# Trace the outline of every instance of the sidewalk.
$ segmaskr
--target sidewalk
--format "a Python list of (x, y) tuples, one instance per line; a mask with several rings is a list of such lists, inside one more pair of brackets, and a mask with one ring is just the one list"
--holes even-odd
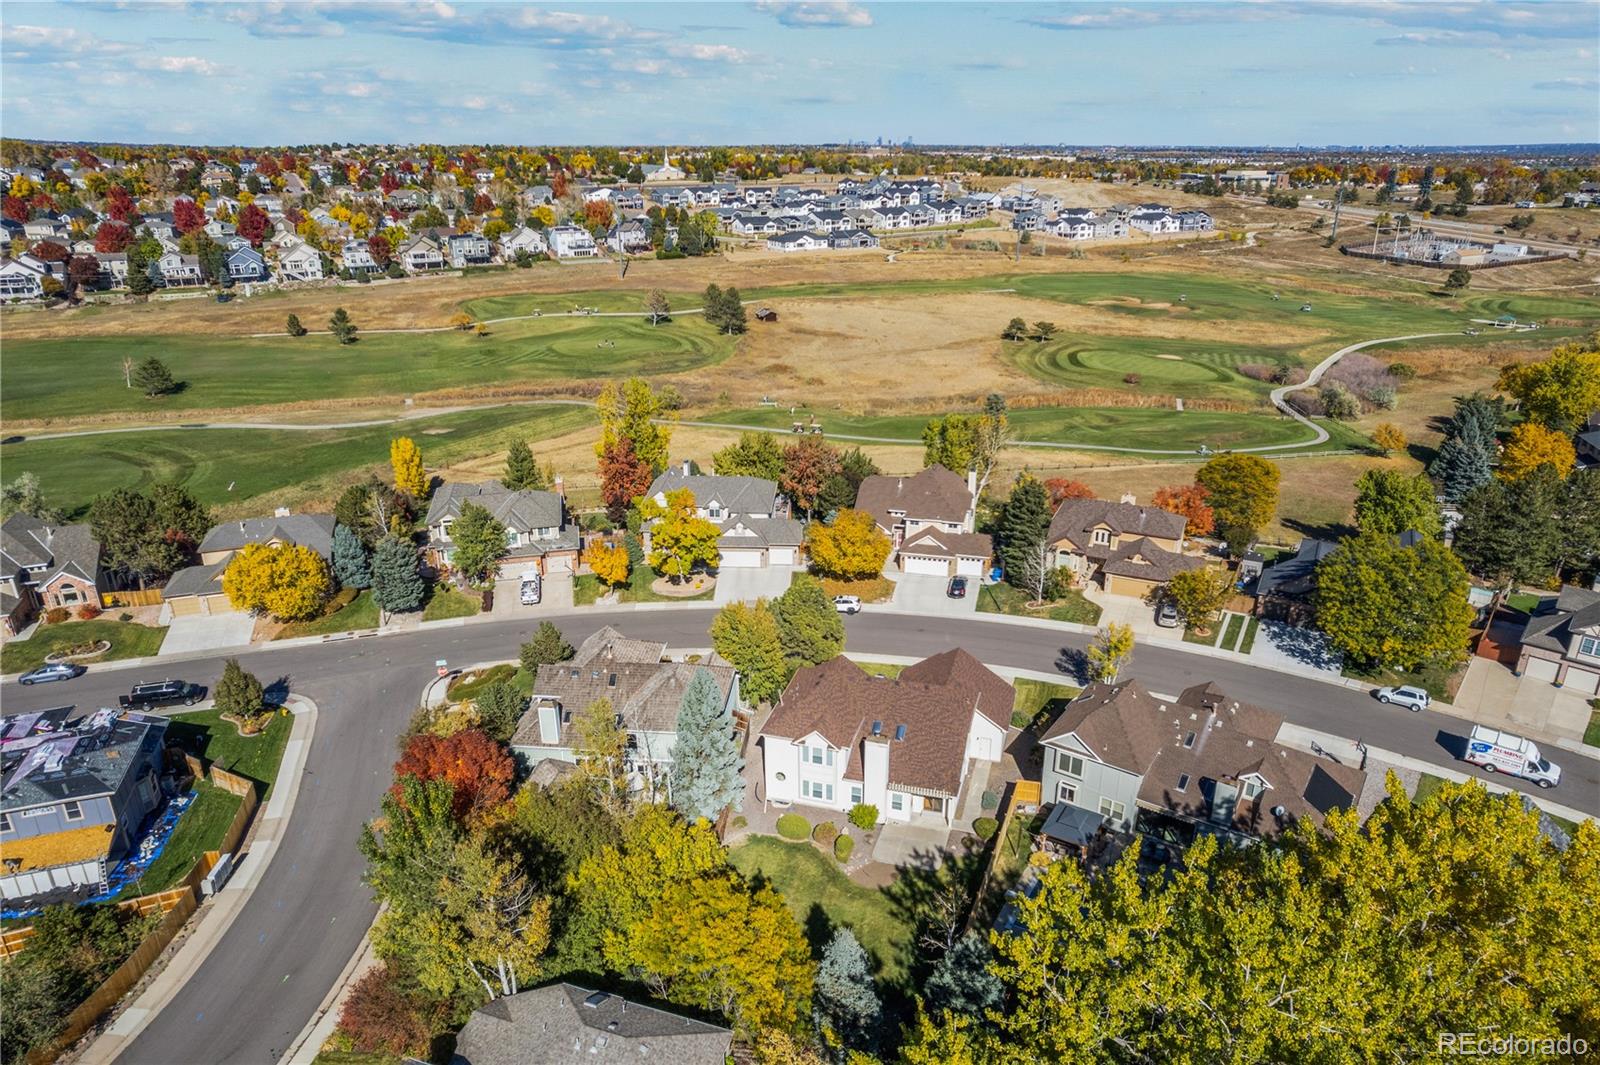
[(170, 1002), (206, 960), (250, 898), (273, 857), (292, 814), (318, 717), (317, 705), (301, 696), (291, 694), (285, 701), (294, 718), (272, 794), (249, 833), (230, 880), (220, 892), (201, 903), (177, 949), (153, 977), (147, 977), (136, 999), (125, 1001), (98, 1036), (78, 1056), (79, 1065), (108, 1065), (139, 1036), (151, 1018)]

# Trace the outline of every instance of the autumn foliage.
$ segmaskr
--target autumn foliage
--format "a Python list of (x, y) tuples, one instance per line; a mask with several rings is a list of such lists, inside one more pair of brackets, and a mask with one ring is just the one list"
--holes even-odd
[(1066, 500), (1091, 498), (1095, 497), (1093, 491), (1083, 482), (1066, 478), (1051, 478), (1044, 481), (1044, 486), (1049, 495), (1052, 508), (1057, 507)]
[(398, 799), (402, 794), (399, 778), (410, 775), (423, 782), (442, 778), (455, 789), (451, 812), (461, 821), (473, 820), (510, 799), (515, 781), (515, 764), (507, 751), (481, 731), (470, 729), (445, 737), (419, 733), (410, 739), (393, 771), (397, 780), (391, 791)]
[(381, 1052), (395, 1058), (409, 1054), (426, 1054), (433, 1032), (444, 1021), (438, 1006), (402, 989), (400, 980), (387, 963), (368, 970), (352, 987), (339, 1015), (339, 1027), (351, 1040), (355, 1050), (370, 1054)]
[(174, 225), (179, 232), (185, 234), (203, 229), (206, 223), (206, 218), (204, 212), (194, 200), (175, 200), (172, 210)]
[(601, 494), (611, 520), (620, 523), (634, 499), (645, 495), (654, 478), (652, 468), (636, 454), (632, 440), (624, 436), (605, 449), (600, 458)]
[(627, 583), (629, 576), (630, 564), (626, 548), (620, 544), (610, 545), (595, 540), (584, 553), (583, 561), (606, 585), (615, 586)]
[(132, 242), (133, 234), (130, 226), (114, 221), (108, 221), (101, 224), (96, 231), (94, 241), (95, 251), (102, 253), (115, 253), (124, 251)]
[(1152, 497), (1152, 506), (1181, 515), (1187, 519), (1187, 534), (1202, 536), (1210, 534), (1214, 528), (1214, 515), (1209, 504), (1206, 490), (1198, 485), (1169, 486), (1158, 489)]

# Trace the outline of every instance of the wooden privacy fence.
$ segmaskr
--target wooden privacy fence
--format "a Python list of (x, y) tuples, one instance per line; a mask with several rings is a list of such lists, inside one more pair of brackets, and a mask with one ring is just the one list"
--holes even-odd
[(162, 602), (162, 589), (144, 589), (101, 593), (101, 605), (105, 608), (159, 606)]

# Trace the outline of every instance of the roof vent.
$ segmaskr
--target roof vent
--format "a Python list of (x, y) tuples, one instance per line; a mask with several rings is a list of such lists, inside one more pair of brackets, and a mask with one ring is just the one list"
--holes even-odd
[(898, 724), (895, 729), (894, 738), (897, 742), (906, 740), (907, 726), (904, 724)]
[(1276, 817), (1281, 818), (1286, 815), (1286, 809), (1282, 804), (1272, 807), (1272, 814)]
[(274, 517), (286, 517), (291, 515), (291, 511), (290, 508), (281, 506), (274, 509)]

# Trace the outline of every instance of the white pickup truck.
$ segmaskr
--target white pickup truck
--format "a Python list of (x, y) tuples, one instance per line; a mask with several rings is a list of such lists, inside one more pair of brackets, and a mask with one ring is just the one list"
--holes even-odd
[(1474, 726), (1470, 735), (1465, 760), (1470, 763), (1481, 766), (1487, 773), (1502, 772), (1528, 780), (1545, 789), (1557, 786), (1561, 777), (1561, 768), (1543, 757), (1538, 747), (1529, 739), (1483, 726)]

